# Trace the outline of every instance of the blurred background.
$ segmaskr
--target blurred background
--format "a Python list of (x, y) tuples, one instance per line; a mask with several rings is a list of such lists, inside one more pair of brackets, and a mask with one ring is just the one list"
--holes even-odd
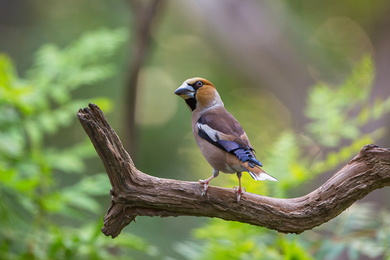
[[(209, 79), (217, 88), (227, 108), (243, 125), (266, 171), (278, 179), (278, 183), (256, 182), (247, 175), (243, 175), (243, 185), (247, 191), (263, 195), (288, 198), (304, 195), (319, 186), (356, 154), (364, 144), (374, 143), (382, 147), (390, 147), (390, 15), (390, 1), (331, 1), (202, 0), (56, 1), (0, 0), (0, 222), (0, 259), (105, 259), (112, 256), (122, 259), (390, 259), (390, 193), (388, 189), (376, 190), (330, 222), (300, 235), (285, 235), (259, 227), (213, 219), (191, 217), (163, 218), (141, 217), (124, 229), (117, 239), (106, 238), (100, 231), (103, 217), (109, 205), (109, 181), (102, 165), (76, 118), (77, 110), (94, 102), (102, 109), (111, 125), (116, 131), (139, 169), (153, 176), (192, 181), (209, 177), (212, 171), (196, 146), (191, 132), (190, 113), (183, 100), (174, 95), (173, 91), (186, 79), (197, 76)], [(230, 187), (237, 185), (235, 176), (222, 174), (211, 185)]]

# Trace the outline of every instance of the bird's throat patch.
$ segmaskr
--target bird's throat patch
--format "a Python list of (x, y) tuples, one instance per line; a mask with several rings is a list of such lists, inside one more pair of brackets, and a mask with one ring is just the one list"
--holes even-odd
[(196, 108), (197, 102), (195, 98), (187, 98), (189, 99), (185, 99), (185, 101), (188, 106), (191, 110), (192, 111), (194, 111)]

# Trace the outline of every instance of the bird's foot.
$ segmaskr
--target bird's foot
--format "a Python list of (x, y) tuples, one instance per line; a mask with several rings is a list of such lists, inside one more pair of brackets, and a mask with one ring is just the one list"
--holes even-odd
[(203, 185), (203, 190), (201, 195), (204, 196), (205, 196), (209, 185), (209, 181), (207, 180), (199, 180), (199, 183)]
[(244, 189), (246, 188), (243, 188), (235, 186), (234, 188), (236, 191), (237, 198), (237, 202), (239, 202), (241, 198), (242, 194), (244, 194), (246, 190)]

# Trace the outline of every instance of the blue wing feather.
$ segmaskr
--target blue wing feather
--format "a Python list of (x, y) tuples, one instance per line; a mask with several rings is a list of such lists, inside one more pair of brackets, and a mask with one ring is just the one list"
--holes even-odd
[[(255, 165), (262, 166), (262, 162), (258, 161), (253, 153), (253, 148), (247, 145), (233, 141), (221, 140), (217, 134), (214, 136), (210, 136), (206, 131), (201, 128), (203, 127), (198, 127), (198, 135), (205, 140), (219, 148), (228, 152), (236, 156), (243, 162), (249, 162), (250, 167), (254, 167)], [(198, 119), (197, 123), (201, 125), (205, 125), (206, 124), (211, 123), (205, 119), (203, 115)], [(244, 133), (241, 128), (240, 131), (242, 130), (241, 134)]]
[(253, 166), (256, 165), (262, 166), (262, 163), (258, 160), (256, 158), (253, 153), (253, 149), (249, 147), (244, 147), (241, 145), (233, 141), (222, 140), (218, 140), (216, 143), (223, 147), (226, 151), (235, 155), (243, 162), (249, 162), (251, 167), (255, 167)]

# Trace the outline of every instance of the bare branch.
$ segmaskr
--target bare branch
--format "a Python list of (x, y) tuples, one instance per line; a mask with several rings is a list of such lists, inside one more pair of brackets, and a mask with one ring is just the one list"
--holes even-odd
[(104, 219), (103, 233), (114, 238), (120, 234), (121, 230), (138, 216), (194, 216), (215, 217), (232, 221), (236, 221), (269, 228), (285, 233), (299, 233), (313, 228), (335, 217), (356, 201), (362, 198), (374, 190), (390, 185), (390, 150), (372, 145), (365, 145), (353, 159), (318, 189), (302, 197), (289, 199), (272, 198), (249, 193), (245, 193), (237, 204), (235, 191), (231, 189), (210, 186), (206, 196), (201, 196), (202, 186), (197, 182), (189, 182), (177, 180), (157, 178), (143, 173), (136, 168), (115, 132), (109, 125), (100, 109), (96, 105), (90, 104), (88, 108), (78, 110), (78, 117), (103, 162), (112, 186), (111, 194), (112, 198), (111, 205)]

